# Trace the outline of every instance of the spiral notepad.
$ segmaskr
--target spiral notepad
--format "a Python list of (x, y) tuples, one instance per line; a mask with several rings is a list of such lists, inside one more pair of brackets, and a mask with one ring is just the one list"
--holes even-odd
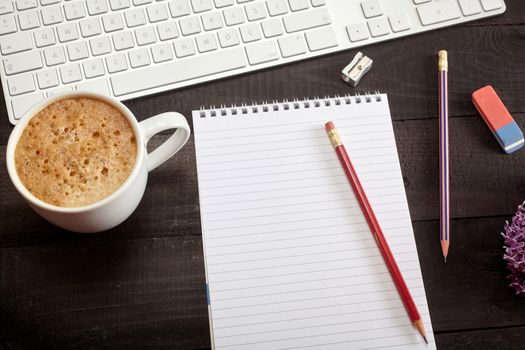
[[(215, 349), (435, 349), (427, 303), (396, 147), (386, 94), (377, 94), (205, 109), (193, 112), (193, 119), (212, 344)], [(425, 344), (412, 326), (342, 168), (324, 130), (324, 123), (332, 119), (338, 128), (394, 255), (423, 318), (429, 337), (429, 346)]]

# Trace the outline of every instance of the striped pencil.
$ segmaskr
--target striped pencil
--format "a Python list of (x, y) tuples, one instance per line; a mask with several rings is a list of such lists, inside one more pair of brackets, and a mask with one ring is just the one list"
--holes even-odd
[(438, 51), (438, 68), (439, 74), (438, 78), (439, 98), (439, 134), (440, 156), (439, 168), (440, 174), (440, 239), (443, 256), (446, 264), (450, 242), (449, 209), (449, 158), (448, 135), (448, 56), (445, 50)]

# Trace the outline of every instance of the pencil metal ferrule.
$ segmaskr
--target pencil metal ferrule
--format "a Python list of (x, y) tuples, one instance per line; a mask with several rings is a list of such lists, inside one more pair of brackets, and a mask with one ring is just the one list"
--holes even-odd
[(342, 145), (342, 139), (340, 135), (336, 129), (331, 129), (333, 130), (328, 131), (328, 135), (332, 145), (335, 148)]
[(438, 53), (438, 70), (441, 71), (448, 71), (448, 55), (446, 50), (440, 50)]

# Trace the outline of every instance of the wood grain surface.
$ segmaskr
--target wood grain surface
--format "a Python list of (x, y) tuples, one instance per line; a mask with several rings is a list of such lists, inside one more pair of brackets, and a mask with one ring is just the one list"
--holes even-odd
[[(517, 207), (525, 198), (525, 150), (509, 155), (503, 154), (489, 130), (476, 112), (470, 100), (472, 91), (487, 84), (494, 86), (522, 129), (525, 125), (525, 9), (522, 0), (506, 0), (508, 11), (502, 16), (363, 48), (363, 52), (374, 59), (374, 66), (356, 90), (340, 81), (339, 73), (356, 51), (343, 52), (271, 69), (125, 102), (140, 120), (167, 110), (180, 111), (191, 121), (191, 111), (202, 105), (235, 104), (254, 101), (267, 101), (381, 90), (388, 94), (402, 168), (438, 349), (522, 349), (525, 329), (525, 299), (516, 296), (508, 286), (500, 232)], [(29, 208), (12, 186), (4, 165), (0, 169), (0, 350), (53, 349), (206, 349), (210, 346), (193, 137), (187, 145), (178, 155), (150, 174), (148, 188), (136, 212), (120, 226), (105, 233), (90, 235), (73, 234), (57, 228), (43, 220)], [(448, 49), (450, 64), (450, 158), (452, 241), (449, 263), (443, 266), (438, 237), (438, 144), (435, 53), (441, 48)], [(12, 128), (6, 117), (5, 103), (2, 98), (0, 107), (0, 162), (4, 164), (7, 139)], [(168, 137), (161, 134), (152, 141), (152, 149)]]

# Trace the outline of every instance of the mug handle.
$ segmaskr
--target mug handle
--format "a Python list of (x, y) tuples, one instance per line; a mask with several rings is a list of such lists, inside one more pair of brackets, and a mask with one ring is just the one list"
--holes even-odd
[(139, 123), (145, 138), (146, 145), (153, 136), (163, 131), (171, 129), (177, 129), (166, 141), (153, 151), (147, 154), (147, 163), (148, 171), (151, 171), (163, 163), (180, 150), (186, 143), (191, 133), (189, 125), (184, 116), (179, 113), (173, 112), (167, 112), (149, 118), (144, 120)]

